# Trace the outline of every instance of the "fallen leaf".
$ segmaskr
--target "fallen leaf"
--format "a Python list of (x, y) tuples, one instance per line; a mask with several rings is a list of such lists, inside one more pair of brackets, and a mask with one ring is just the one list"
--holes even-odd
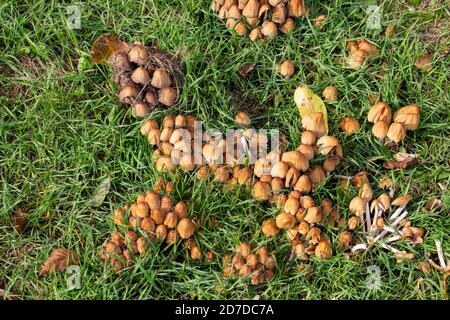
[(388, 160), (384, 162), (384, 167), (387, 169), (403, 169), (410, 168), (418, 164), (418, 156), (414, 154), (409, 154), (399, 152), (401, 153), (398, 153), (393, 157), (397, 160)]
[(425, 260), (421, 262), (415, 267), (425, 273), (430, 274), (431, 272), (431, 267), (428, 261), (426, 260)]
[(313, 112), (321, 112), (324, 117), (324, 122), (326, 131), (325, 135), (329, 134), (328, 133), (328, 129), (327, 110), (324, 103), (322, 99), (313, 92), (305, 85), (300, 85), (296, 90), (294, 94), (294, 99), (298, 109), (302, 118), (309, 114)]
[(112, 54), (120, 50), (125, 50), (129, 47), (127, 43), (119, 40), (117, 36), (113, 34), (106, 34), (97, 38), (94, 43), (91, 50), (91, 56), (94, 63), (99, 64), (106, 62), (110, 58)]
[(87, 206), (90, 207), (97, 207), (101, 205), (106, 197), (110, 190), (110, 179), (109, 177), (105, 179), (104, 179), (94, 192), (92, 198), (87, 202)]
[(399, 152), (394, 155), (394, 159), (399, 162), (410, 160), (414, 158), (417, 158), (417, 155), (413, 154), (406, 153), (402, 152)]
[(432, 62), (431, 64), (432, 56), (429, 54), (424, 54), (417, 59), (415, 63), (415, 67), (420, 70), (426, 72), (430, 72), (432, 69)]
[(256, 64), (254, 63), (250, 63), (252, 64), (247, 64), (240, 67), (239, 68), (237, 71), (237, 75), (243, 80), (247, 79), (248, 76), (252, 71), (255, 68)]
[(15, 229), (19, 232), (22, 232), (25, 227), (27, 223), (28, 211), (19, 208), (19, 209), (16, 210), (13, 217), (13, 225)]
[(410, 260), (414, 259), (414, 254), (405, 252), (406, 251), (399, 251), (394, 254), (397, 259), (397, 263), (402, 263), (403, 261)]
[(68, 266), (72, 265), (77, 264), (79, 260), (77, 255), (74, 251), (63, 248), (59, 248), (54, 250), (51, 254), (46, 260), (42, 266), (40, 272), (40, 276), (55, 272), (56, 271), (61, 271), (65, 270)]

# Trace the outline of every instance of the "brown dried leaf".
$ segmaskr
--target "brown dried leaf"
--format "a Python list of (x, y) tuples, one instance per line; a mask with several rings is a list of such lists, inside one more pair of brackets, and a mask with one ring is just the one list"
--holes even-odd
[(421, 262), (415, 267), (417, 268), (423, 272), (429, 274), (431, 273), (431, 267), (428, 261), (426, 260), (425, 260)]
[(413, 159), (413, 158), (417, 158), (417, 155), (413, 154), (406, 153), (402, 152), (399, 152), (394, 155), (394, 159), (399, 162), (400, 162)]
[(248, 76), (252, 71), (254, 69), (256, 65), (255, 63), (250, 63), (252, 64), (247, 64), (240, 67), (237, 71), (237, 75), (243, 80), (247, 79)]
[(40, 272), (40, 276), (55, 272), (56, 271), (63, 271), (69, 266), (74, 264), (78, 264), (79, 259), (77, 255), (74, 251), (63, 248), (59, 248), (54, 250), (46, 260), (42, 266)]
[(110, 58), (112, 54), (120, 50), (125, 50), (128, 48), (128, 44), (118, 39), (117, 35), (111, 34), (106, 34), (99, 37), (95, 40), (91, 50), (91, 56), (94, 63), (99, 64), (106, 62)]
[(414, 254), (405, 252), (406, 251), (399, 251), (394, 254), (397, 259), (397, 263), (402, 263), (403, 261), (410, 260), (414, 259)]
[(28, 211), (19, 208), (19, 209), (16, 210), (13, 217), (13, 225), (17, 232), (22, 232), (25, 227), (27, 223)]
[(415, 63), (415, 67), (420, 70), (426, 72), (430, 72), (432, 69), (433, 68), (432, 63), (432, 56), (429, 54), (424, 54), (417, 59)]
[(417, 155), (404, 153), (399, 152), (394, 156), (396, 160), (388, 160), (384, 162), (384, 167), (387, 169), (404, 169), (412, 167), (418, 164), (418, 157)]

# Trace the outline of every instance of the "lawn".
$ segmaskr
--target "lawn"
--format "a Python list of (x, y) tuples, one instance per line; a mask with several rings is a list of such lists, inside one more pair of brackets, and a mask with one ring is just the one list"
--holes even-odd
[[(321, 14), (329, 15), (322, 30), (315, 29), (312, 20), (297, 21), (300, 27), (292, 34), (267, 41), (252, 42), (227, 30), (222, 22), (209, 10), (210, 0), (80, 1), (81, 29), (68, 28), (66, 9), (72, 2), (2, 0), (0, 7), (0, 299), (15, 295), (22, 299), (250, 299), (258, 295), (264, 299), (447, 299), (442, 283), (443, 274), (436, 270), (426, 273), (417, 268), (418, 263), (436, 254), (435, 239), (441, 240), (446, 257), (450, 260), (450, 161), (449, 12), (444, 1), (425, 1), (415, 6), (409, 1), (382, 1), (382, 29), (367, 29), (366, 6), (353, 1), (311, 1), (311, 18)], [(142, 119), (135, 119), (130, 110), (119, 104), (109, 66), (92, 64), (89, 50), (96, 37), (114, 31), (123, 41), (137, 41), (173, 52), (184, 64), (184, 80), (179, 101), (170, 109), (158, 109), (150, 117), (160, 120), (167, 114), (195, 115), (207, 127), (224, 131), (234, 125), (234, 115), (241, 110), (247, 111), (258, 128), (279, 129), (286, 135), (291, 150), (300, 144), (301, 122), (293, 98), (295, 88), (305, 82), (318, 96), (326, 86), (335, 85), (340, 91), (339, 100), (327, 104), (330, 132), (339, 138), (344, 150), (344, 160), (335, 173), (348, 176), (365, 169), (374, 185), (385, 175), (393, 180), (398, 194), (409, 193), (414, 199), (408, 207), (411, 223), (427, 230), (423, 243), (413, 247), (406, 242), (399, 242), (399, 248), (415, 253), (415, 260), (398, 263), (389, 251), (377, 248), (350, 258), (334, 246), (330, 260), (289, 261), (290, 242), (283, 236), (267, 239), (260, 230), (262, 220), (277, 213), (275, 207), (254, 200), (244, 188), (225, 193), (219, 183), (196, 181), (194, 173), (165, 174), (176, 183), (175, 199), (189, 200), (191, 213), (217, 223), (206, 223), (197, 239), (204, 251), (212, 251), (218, 258), (212, 262), (185, 260), (183, 247), (157, 247), (132, 267), (117, 274), (104, 265), (97, 252), (114, 228), (112, 213), (116, 207), (134, 200), (137, 195), (153, 187), (159, 175), (151, 158), (152, 148), (138, 132)], [(395, 109), (408, 104), (418, 104), (421, 109), (421, 124), (394, 151), (382, 145), (372, 136), (367, 114), (371, 104), (368, 98), (374, 93)], [(273, 280), (261, 286), (250, 286), (248, 279), (223, 278), (221, 257), (242, 241), (267, 246), (276, 253), (278, 267)], [(60, 246), (75, 250), (80, 258), (81, 288), (68, 291), (65, 271), (39, 278), (40, 267), (51, 252)], [(347, 40), (364, 37), (377, 44), (382, 56), (371, 66), (352, 71), (343, 62)], [(329, 197), (348, 216), (348, 204), (354, 194), (337, 192), (337, 178), (332, 175), (313, 194), (318, 199)], [(380, 160), (389, 158), (398, 150), (419, 154), (419, 165), (406, 170), (385, 170)], [(102, 205), (94, 208), (87, 205), (98, 185), (107, 177), (111, 177), (111, 189)], [(339, 131), (339, 120), (346, 116), (355, 117), (362, 126), (358, 133), (346, 136)], [(290, 58), (296, 66), (296, 74), (286, 81), (276, 73), (276, 63)], [(22, 233), (12, 227), (12, 217), (18, 208), (29, 210), (28, 223)], [(368, 266), (380, 267), (382, 286), (378, 289), (367, 288)], [(427, 51), (433, 55), (432, 72), (421, 72), (414, 67), (415, 60)], [(245, 80), (235, 71), (251, 62), (257, 65)], [(432, 197), (442, 200), (442, 207), (428, 213), (424, 208)], [(341, 231), (337, 228), (327, 228), (333, 244)], [(396, 36), (385, 37), (384, 27), (395, 25)], [(388, 66), (384, 70), (379, 66), (384, 60)]]

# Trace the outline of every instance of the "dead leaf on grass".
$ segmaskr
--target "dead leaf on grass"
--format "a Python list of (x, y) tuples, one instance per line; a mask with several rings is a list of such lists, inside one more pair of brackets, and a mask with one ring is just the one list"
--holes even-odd
[(27, 223), (27, 218), (29, 214), (27, 210), (19, 208), (19, 209), (16, 210), (13, 217), (13, 225), (17, 232), (22, 232), (25, 227)]
[(387, 169), (403, 169), (410, 168), (418, 164), (418, 156), (414, 154), (411, 154), (399, 152), (394, 156), (396, 160), (388, 160), (384, 162), (384, 167)]
[(252, 72), (256, 65), (255, 63), (250, 63), (252, 64), (247, 64), (240, 67), (237, 71), (237, 75), (243, 80), (247, 79), (248, 75)]
[(78, 264), (79, 259), (75, 251), (63, 248), (59, 248), (54, 250), (46, 260), (42, 266), (39, 274), (40, 276), (55, 272), (56, 271), (62, 271), (66, 269), (70, 265)]
[(92, 198), (87, 202), (87, 206), (90, 207), (97, 207), (101, 205), (105, 199), (110, 190), (110, 187), (111, 181), (109, 177), (105, 179), (104, 179), (94, 192)]

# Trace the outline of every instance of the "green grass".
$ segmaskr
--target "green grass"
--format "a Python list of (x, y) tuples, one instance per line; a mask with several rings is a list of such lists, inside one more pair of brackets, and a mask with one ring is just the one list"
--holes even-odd
[[(267, 299), (445, 299), (438, 270), (428, 275), (416, 269), (417, 263), (435, 254), (434, 239), (441, 239), (448, 260), (450, 256), (450, 198), (447, 191), (450, 187), (449, 40), (448, 14), (442, 1), (427, 1), (413, 11), (405, 0), (392, 7), (387, 0), (383, 5), (383, 26), (394, 24), (398, 30), (395, 38), (386, 38), (381, 30), (367, 30), (364, 13), (348, 1), (313, 1), (311, 18), (323, 12), (330, 15), (323, 30), (313, 28), (310, 21), (302, 21), (294, 34), (271, 41), (253, 43), (230, 33), (209, 10), (210, 0), (112, 1), (83, 2), (81, 30), (70, 30), (65, 23), (65, 4), (55, 1), (19, 1), (5, 0), (0, 5), (0, 178), (0, 289), (25, 299), (123, 299), (156, 298), (213, 299), (251, 298), (258, 294)], [(185, 78), (179, 102), (170, 109), (157, 111), (154, 117), (160, 119), (167, 113), (193, 114), (203, 121), (205, 126), (224, 130), (232, 126), (235, 112), (245, 108), (259, 128), (278, 128), (285, 133), (292, 149), (299, 144), (301, 125), (293, 100), (293, 92), (300, 83), (307, 83), (318, 95), (327, 85), (335, 85), (340, 90), (340, 100), (328, 104), (330, 132), (339, 136), (344, 149), (345, 161), (336, 171), (341, 174), (352, 174), (360, 170), (367, 170), (374, 185), (384, 174), (392, 177), (399, 194), (409, 192), (415, 199), (409, 207), (412, 223), (426, 229), (425, 242), (413, 248), (404, 241), (399, 247), (416, 254), (415, 260), (397, 264), (391, 254), (379, 248), (349, 259), (338, 249), (329, 261), (314, 260), (307, 263), (312, 272), (299, 271), (297, 262), (288, 263), (289, 243), (283, 236), (268, 240), (260, 232), (261, 219), (274, 214), (274, 209), (252, 199), (244, 189), (225, 194), (218, 184), (197, 182), (192, 176), (180, 173), (175, 176), (178, 186), (175, 198), (189, 200), (194, 214), (219, 221), (216, 226), (204, 226), (202, 235), (197, 238), (203, 250), (210, 250), (220, 257), (242, 241), (265, 244), (274, 251), (279, 262), (275, 278), (266, 285), (251, 287), (247, 280), (223, 279), (220, 259), (210, 263), (183, 260), (184, 248), (156, 248), (130, 270), (117, 275), (103, 265), (96, 252), (114, 227), (111, 218), (113, 209), (153, 186), (158, 176), (150, 157), (151, 149), (139, 133), (139, 121), (119, 105), (108, 67), (93, 65), (89, 58), (90, 44), (104, 32), (115, 32), (124, 40), (158, 45), (160, 49), (172, 51), (185, 61)], [(389, 158), (393, 152), (375, 141), (366, 118), (370, 104), (366, 96), (377, 93), (395, 109), (416, 102), (421, 108), (421, 125), (417, 131), (410, 133), (399, 149), (419, 154), (419, 165), (409, 170), (385, 171), (379, 158)], [(58, 273), (45, 277), (38, 277), (40, 266), (51, 251), (62, 246), (75, 250), (81, 258), (82, 289), (66, 292), (66, 273)], [(365, 36), (378, 44), (382, 57), (371, 66), (353, 72), (342, 65), (346, 40)], [(316, 199), (328, 197), (338, 204), (345, 215), (352, 192), (340, 196), (332, 177), (313, 194)], [(102, 206), (94, 209), (86, 206), (94, 190), (107, 176), (112, 178), (111, 190)], [(339, 120), (345, 116), (354, 116), (361, 122), (361, 131), (346, 137), (337, 131)], [(276, 63), (285, 58), (293, 59), (297, 69), (295, 76), (288, 80), (280, 79), (275, 70)], [(16, 208), (30, 209), (29, 223), (23, 233), (16, 232), (10, 223)], [(380, 290), (369, 290), (366, 285), (367, 269), (371, 265), (380, 266), (383, 284)], [(415, 59), (427, 51), (433, 53), (433, 71), (422, 74), (413, 67)], [(443, 200), (443, 208), (432, 214), (424, 212), (423, 208), (432, 196)], [(256, 62), (256, 68), (245, 81), (235, 74), (239, 66)], [(389, 63), (384, 78), (377, 77), (381, 60)], [(334, 241), (339, 233), (337, 228), (326, 231)], [(422, 280), (421, 290), (415, 285)], [(439, 26), (429, 32), (430, 25)]]

